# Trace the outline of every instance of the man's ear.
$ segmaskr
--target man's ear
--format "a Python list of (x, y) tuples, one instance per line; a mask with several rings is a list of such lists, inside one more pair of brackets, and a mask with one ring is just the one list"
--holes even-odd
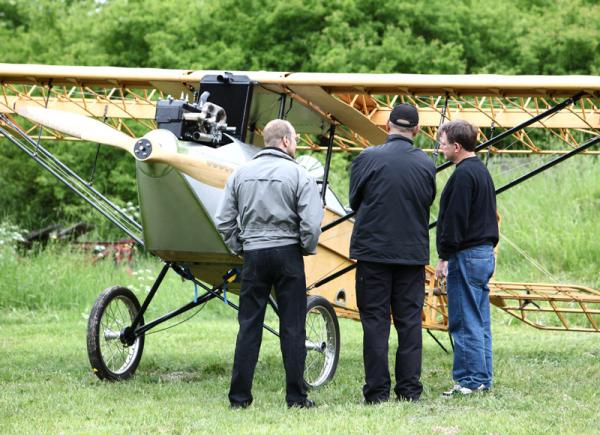
[(390, 123), (389, 121), (386, 123), (385, 130), (388, 134), (390, 131)]

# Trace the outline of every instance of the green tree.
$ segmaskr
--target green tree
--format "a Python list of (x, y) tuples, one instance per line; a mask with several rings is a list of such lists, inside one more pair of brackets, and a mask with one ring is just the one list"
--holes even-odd
[[(190, 69), (300, 71), (383, 73), (490, 74), (600, 74), (600, 6), (596, 0), (461, 0), (450, 2), (440, 0), (383, 2), (372, 0), (223, 0), (219, 2), (203, 0), (38, 0), (34, 1), (0, 0), (0, 58), (1, 62), (77, 65), (96, 65)], [(2, 139), (0, 147), (0, 200), (3, 216), (41, 226), (46, 222), (77, 219), (90, 210), (23, 154)], [(125, 202), (136, 199), (133, 160), (116, 151), (102, 147), (95, 181), (98, 189)], [(70, 143), (53, 143), (46, 146), (87, 177), (90, 173), (97, 147)], [(333, 177), (344, 179), (349, 161), (348, 156), (336, 157)]]

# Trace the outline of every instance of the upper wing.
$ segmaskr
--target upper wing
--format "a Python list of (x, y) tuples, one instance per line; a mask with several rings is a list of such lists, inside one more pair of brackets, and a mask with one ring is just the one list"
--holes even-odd
[[(305, 147), (319, 149), (318, 135), (326, 135), (328, 123), (338, 123), (335, 142), (336, 149), (357, 150), (369, 145), (382, 142), (386, 137), (385, 127), (391, 108), (400, 102), (409, 102), (418, 106), (423, 130), (433, 143), (441, 119), (466, 119), (479, 128), (481, 142), (491, 134), (491, 127), (500, 129), (514, 127), (549, 108), (565, 98), (584, 91), (585, 95), (578, 103), (529, 127), (546, 129), (561, 147), (549, 147), (532, 139), (524, 130), (515, 135), (516, 145), (507, 150), (493, 148), (492, 152), (524, 153), (565, 152), (581, 141), (572, 134), (577, 131), (584, 135), (597, 135), (600, 127), (600, 76), (542, 76), (358, 74), (259, 72), (237, 72), (246, 75), (258, 84), (254, 94), (250, 125), (254, 128), (253, 142), (260, 143), (260, 131), (266, 122), (283, 112), (303, 136)], [(162, 69), (0, 64), (0, 81), (3, 93), (0, 99), (0, 112), (11, 113), (16, 102), (24, 101), (99, 118), (132, 136), (135, 123), (147, 130), (155, 128), (154, 117), (156, 100), (169, 96), (193, 98), (202, 77), (219, 71), (168, 70)], [(61, 138), (61, 134), (48, 130), (51, 136)], [(280, 109), (281, 95), (287, 97)]]

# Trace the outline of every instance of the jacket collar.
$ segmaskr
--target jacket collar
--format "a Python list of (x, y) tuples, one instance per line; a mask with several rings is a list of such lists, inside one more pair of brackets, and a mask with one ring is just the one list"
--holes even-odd
[(413, 144), (413, 140), (405, 136), (398, 134), (389, 134), (387, 138), (386, 143), (400, 141), (404, 141), (408, 143), (408, 144), (412, 146)]
[(282, 158), (295, 162), (297, 161), (279, 148), (275, 147), (265, 147), (254, 156), (253, 159), (260, 158), (258, 157), (270, 156)]

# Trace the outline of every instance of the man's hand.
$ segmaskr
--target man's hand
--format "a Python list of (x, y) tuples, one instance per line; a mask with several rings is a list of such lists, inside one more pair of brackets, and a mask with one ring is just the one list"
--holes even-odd
[(436, 278), (439, 278), (438, 279), (447, 277), (448, 271), (448, 264), (447, 260), (440, 260), (437, 265), (435, 273), (436, 273)]

